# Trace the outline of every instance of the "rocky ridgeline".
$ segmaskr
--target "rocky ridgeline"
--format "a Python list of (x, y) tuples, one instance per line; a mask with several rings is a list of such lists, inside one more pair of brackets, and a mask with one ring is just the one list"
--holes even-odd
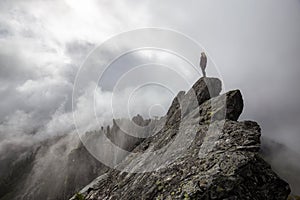
[[(287, 199), (290, 192), (289, 185), (278, 177), (271, 168), (259, 155), (260, 145), (260, 126), (255, 122), (249, 121), (237, 122), (243, 108), (243, 99), (239, 90), (230, 91), (220, 96), (221, 86), (221, 81), (215, 78), (200, 78), (187, 93), (181, 91), (174, 100), (166, 116), (162, 118), (155, 123), (157, 127), (151, 127), (146, 139), (136, 139), (131, 153), (117, 165), (118, 170), (111, 169), (106, 173), (97, 178), (73, 197), (72, 199), (102, 200), (109, 199), (216, 199), (239, 200), (243, 199), (256, 200), (266, 200)], [(145, 122), (139, 118), (135, 118), (139, 125), (148, 126), (149, 122)]]

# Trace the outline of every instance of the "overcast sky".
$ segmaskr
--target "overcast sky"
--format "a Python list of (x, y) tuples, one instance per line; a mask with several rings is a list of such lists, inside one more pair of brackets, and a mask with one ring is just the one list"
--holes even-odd
[[(159, 1), (147, 0), (141, 1), (51, 0), (0, 0), (0, 6), (0, 137), (1, 141), (10, 140), (19, 140), (27, 134), (33, 132), (49, 136), (74, 130), (71, 108), (72, 104), (71, 99), (75, 76), (80, 66), (90, 51), (111, 37), (122, 32), (145, 27), (158, 27), (178, 31), (192, 38), (202, 45), (215, 63), (224, 84), (224, 90), (240, 89), (246, 105), (241, 119), (249, 119), (257, 121), (263, 128), (263, 136), (273, 138), (286, 144), (296, 152), (300, 152), (300, 124), (300, 91), (299, 87), (300, 63), (300, 0), (221, 0), (189, 1), (171, 0)], [(139, 52), (132, 56), (115, 63), (115, 67), (104, 80), (108, 88), (98, 88), (97, 103), (98, 113), (101, 117), (102, 122), (111, 117), (110, 108), (110, 101), (112, 94), (109, 89), (116, 78), (118, 66), (124, 65), (128, 69), (154, 60), (175, 68), (176, 73), (184, 74), (185, 64), (173, 56), (168, 57), (156, 52)], [(173, 91), (165, 92), (158, 90), (142, 93), (134, 102), (138, 105), (135, 112), (141, 109), (142, 103), (151, 104), (169, 105), (177, 90), (189, 88), (185, 83), (179, 82)], [(89, 117), (94, 110), (86, 109), (86, 105), (93, 104), (85, 96), (89, 91), (94, 92), (92, 83), (87, 85), (82, 96), (75, 100), (75, 108), (81, 112), (82, 126), (89, 126)], [(191, 82), (197, 80), (198, 74), (187, 74), (187, 80)], [(159, 78), (173, 81), (169, 71), (165, 71), (165, 75)], [(117, 104), (126, 96), (124, 87), (123, 92), (119, 94)], [(150, 71), (138, 74), (140, 78), (146, 78)], [(158, 114), (167, 108), (156, 107)], [(145, 101), (152, 98), (157, 101)]]

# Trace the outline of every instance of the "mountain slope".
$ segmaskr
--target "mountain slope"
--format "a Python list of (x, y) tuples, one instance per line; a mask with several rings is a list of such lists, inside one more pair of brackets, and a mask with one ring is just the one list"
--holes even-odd
[(166, 116), (161, 119), (165, 123), (159, 131), (144, 140), (118, 165), (116, 170), (112, 169), (92, 182), (71, 199), (86, 199), (90, 200), (103, 199), (232, 199), (253, 199), (257, 200), (274, 199), (286, 199), (290, 191), (288, 184), (282, 180), (273, 172), (271, 168), (259, 155), (260, 145), (260, 128), (258, 124), (250, 121), (238, 122), (237, 120), (243, 109), (243, 101), (240, 91), (235, 90), (219, 96), (221, 85), (219, 80), (214, 78), (200, 78), (187, 93), (180, 92), (174, 100)]

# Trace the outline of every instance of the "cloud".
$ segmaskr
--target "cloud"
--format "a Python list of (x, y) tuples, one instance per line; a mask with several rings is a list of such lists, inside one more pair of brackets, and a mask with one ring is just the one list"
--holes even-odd
[[(2, 99), (0, 105), (1, 134), (6, 136), (13, 135), (15, 131), (27, 134), (33, 131), (38, 132), (45, 131), (47, 136), (49, 132), (61, 132), (63, 124), (57, 122), (66, 121), (70, 122), (70, 117), (65, 117), (71, 113), (71, 97), (73, 84), (77, 70), (85, 56), (97, 45), (113, 33), (121, 30), (144, 19), (143, 17), (129, 18), (127, 14), (128, 5), (121, 3), (91, 1), (87, 4), (80, 1), (25, 1), (1, 1), (0, 6), (1, 13), (0, 18), (0, 78), (0, 91)], [(131, 5), (139, 8), (135, 13), (140, 16), (144, 6)]]

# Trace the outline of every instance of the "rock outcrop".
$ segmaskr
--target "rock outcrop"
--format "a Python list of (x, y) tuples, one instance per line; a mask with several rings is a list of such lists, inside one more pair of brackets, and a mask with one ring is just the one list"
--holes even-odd
[[(156, 133), (142, 140), (124, 160), (120, 162), (116, 169), (112, 169), (96, 179), (73, 197), (72, 199), (102, 200), (109, 199), (207, 199), (215, 199), (238, 200), (242, 199), (261, 200), (286, 200), (290, 192), (289, 186), (274, 173), (271, 168), (260, 156), (258, 152), (260, 148), (260, 126), (255, 122), (249, 121), (237, 122), (243, 108), (243, 99), (239, 90), (232, 91), (219, 95), (221, 88), (221, 81), (214, 78), (202, 78), (186, 93), (181, 91), (174, 100), (166, 116), (159, 120), (164, 124)], [(162, 125), (158, 121), (156, 125)], [(150, 130), (158, 130), (154, 128)]]

